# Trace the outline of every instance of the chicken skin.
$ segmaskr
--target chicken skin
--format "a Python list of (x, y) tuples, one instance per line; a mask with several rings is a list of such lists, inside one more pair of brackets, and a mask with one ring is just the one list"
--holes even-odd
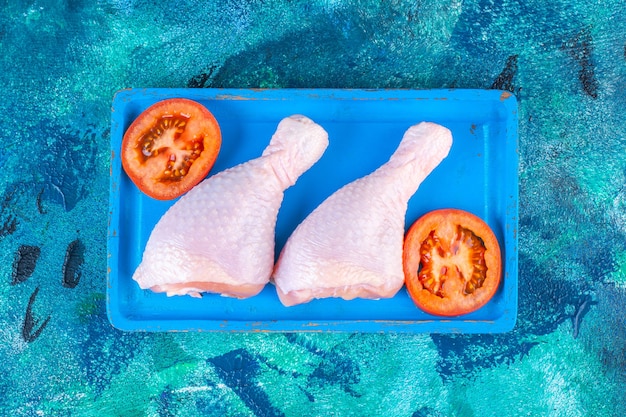
[(241, 164), (207, 178), (178, 200), (160, 219), (149, 237), (141, 263), (132, 277), (141, 288), (173, 295), (189, 295), (198, 297), (204, 292), (219, 293), (227, 297), (246, 298), (258, 294), (269, 281), (274, 266), (275, 230), (278, 212), (283, 200), (284, 191), (295, 183), (297, 179), (319, 159), (328, 146), (328, 134), (323, 128), (304, 116), (296, 115), (281, 120), (269, 144), (260, 157)]
[(279, 257), (272, 277), (280, 300), (285, 307), (306, 303), (316, 298), (339, 297), (347, 300), (358, 298), (376, 299), (393, 297), (402, 287), (404, 282), (402, 259), (405, 219), (408, 202), (423, 181), (440, 163), (448, 154), (452, 144), (452, 133), (445, 127), (432, 123), (425, 122), (410, 127), (405, 133), (398, 147), (389, 161), (370, 174), (346, 185), (334, 193), (316, 208), (296, 229), (288, 239)]

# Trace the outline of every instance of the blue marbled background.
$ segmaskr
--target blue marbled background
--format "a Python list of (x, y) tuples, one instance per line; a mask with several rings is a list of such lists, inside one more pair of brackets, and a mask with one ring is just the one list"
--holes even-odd
[[(0, 414), (15, 416), (55, 415), (208, 416), (287, 415), (512, 416), (626, 416), (626, 30), (626, 4), (621, 0), (596, 3), (569, 1), (343, 1), (235, 0), (162, 2), (134, 0), (85, 1), (81, 0), (4, 1), (0, 18), (0, 106), (3, 116), (0, 155)], [(122, 333), (109, 326), (105, 310), (110, 107), (114, 91), (129, 87), (170, 87), (499, 88), (515, 92), (520, 104), (520, 311), (516, 329), (502, 335), (280, 334)]]

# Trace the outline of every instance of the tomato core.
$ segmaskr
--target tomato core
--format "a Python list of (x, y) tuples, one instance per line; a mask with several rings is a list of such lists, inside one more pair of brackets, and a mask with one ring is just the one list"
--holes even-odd
[(163, 169), (162, 174), (159, 178), (162, 181), (181, 181), (188, 172), (191, 166), (204, 150), (202, 140), (193, 140), (181, 146), (177, 142), (185, 130), (188, 118), (183, 116), (178, 117), (170, 115), (166, 115), (161, 117), (154, 127), (145, 134), (140, 141), (143, 162), (146, 163), (149, 158), (156, 158), (161, 154), (165, 154), (167, 158), (162, 158)]
[[(484, 254), (486, 249), (482, 240), (469, 229), (458, 226), (455, 237), (449, 246), (445, 248), (435, 229), (433, 229), (421, 244), (420, 255), (421, 264), (418, 272), (418, 277), (424, 288), (436, 295), (443, 298), (442, 289), (447, 279), (459, 279), (464, 283), (463, 290), (464, 294), (472, 294), (478, 288), (482, 287), (486, 277), (487, 267), (485, 263)], [(462, 260), (469, 256), (473, 263), (466, 269)], [(438, 268), (439, 272), (435, 273)]]

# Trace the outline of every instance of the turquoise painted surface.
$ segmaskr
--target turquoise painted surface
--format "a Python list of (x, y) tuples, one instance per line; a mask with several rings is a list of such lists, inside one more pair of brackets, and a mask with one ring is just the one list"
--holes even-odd
[[(179, 1), (175, 7), (144, 1), (3, 1), (0, 22), (0, 106), (5, 117), (0, 136), (0, 271), (0, 415), (185, 415), (392, 415), (411, 416), (626, 415), (626, 83), (626, 5), (620, 0), (592, 4), (570, 1), (392, 1)], [(115, 90), (128, 87), (504, 88), (516, 93), (520, 104), (520, 312), (516, 329), (504, 335), (216, 334), (137, 334), (116, 332), (106, 320), (105, 295), (110, 103)]]

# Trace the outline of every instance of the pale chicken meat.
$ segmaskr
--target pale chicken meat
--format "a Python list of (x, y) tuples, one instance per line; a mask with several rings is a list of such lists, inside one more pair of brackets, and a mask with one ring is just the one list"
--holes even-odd
[(148, 239), (142, 260), (132, 277), (141, 288), (173, 295), (188, 295), (199, 297), (204, 292), (219, 293), (225, 296), (245, 298), (258, 294), (269, 281), (275, 261), (275, 229), (278, 212), (283, 200), (284, 191), (290, 186), (321, 157), (328, 145), (327, 131), (307, 117), (295, 115), (281, 120), (269, 144), (260, 157), (241, 164), (207, 178), (178, 200), (159, 220)]
[(452, 134), (447, 128), (434, 123), (424, 122), (408, 128), (389, 161), (370, 174), (346, 185), (334, 193), (318, 206), (296, 229), (288, 239), (279, 257), (272, 277), (280, 300), (286, 307), (308, 302), (316, 298), (338, 297), (348, 300), (356, 298), (376, 299), (393, 297), (403, 286), (404, 280), (402, 257), (406, 213), (408, 202), (423, 181), (440, 163), (448, 154), (452, 144)]

